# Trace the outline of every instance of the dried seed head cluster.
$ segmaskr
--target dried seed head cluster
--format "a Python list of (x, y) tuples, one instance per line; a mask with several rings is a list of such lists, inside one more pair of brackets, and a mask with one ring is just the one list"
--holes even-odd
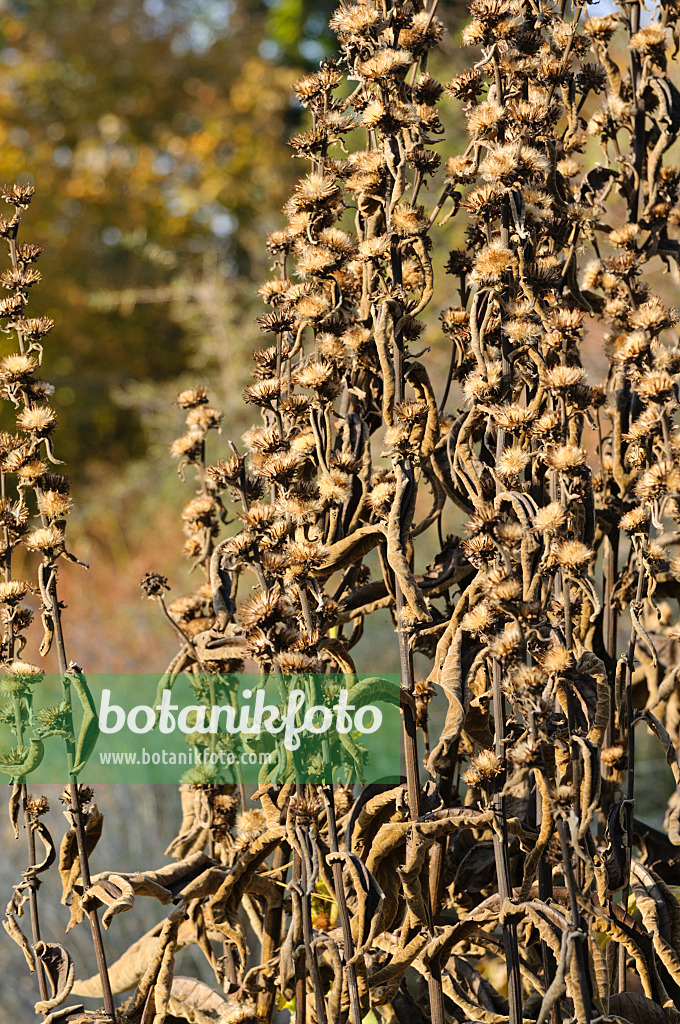
[[(179, 932), (205, 954), (219, 983), (241, 1000), (238, 1010), (222, 1006), (222, 1018), (270, 1022), (276, 1005), (293, 1005), (298, 1022), (361, 1021), (372, 1011), (386, 1020), (422, 1014), (432, 1020), (676, 1020), (677, 957), (680, 797), (671, 798), (663, 836), (635, 813), (635, 726), (647, 722), (675, 766), (680, 718), (678, 628), (668, 601), (679, 599), (680, 559), (672, 557), (680, 518), (680, 441), (675, 424), (680, 366), (676, 310), (650, 288), (654, 261), (680, 262), (680, 173), (667, 160), (680, 126), (667, 52), (680, 10), (667, 3), (643, 26), (636, 0), (600, 17), (584, 18), (584, 7), (474, 0), (462, 43), (477, 48), (473, 66), (442, 87), (428, 71), (428, 54), (444, 33), (434, 2), (344, 2), (332, 18), (340, 55), (294, 85), (310, 124), (291, 144), (309, 164), (284, 209), (286, 224), (267, 238), (273, 276), (261, 288), (264, 336), (244, 398), (258, 418), (241, 443), (218, 447), (221, 418), (201, 386), (178, 395), (186, 429), (170, 448), (196, 487), (182, 514), (186, 554), (200, 574), (192, 592), (165, 604), (166, 578), (149, 572), (142, 592), (157, 599), (181, 644), (165, 680), (180, 666), (191, 674), (197, 701), (231, 700), (230, 675), (248, 658), (287, 693), (296, 685), (329, 690), (332, 671), (356, 680), (355, 649), (379, 608), (392, 614), (400, 651), (405, 783), (363, 792), (299, 782), (283, 748), (261, 771), (257, 810), (205, 764), (184, 776), (181, 832), (169, 849), (179, 863), (153, 875), (187, 915), (182, 925), (172, 909), (147, 969), (138, 969), (125, 1020), (146, 1019), (152, 988), (158, 1020), (183, 1013), (169, 983)], [(0, 464), (20, 482), (0, 507), (7, 549), (21, 542), (51, 565), (65, 552), (62, 517), (69, 495), (47, 473), (53, 417), (44, 385), (36, 379), (42, 326), (23, 315), (36, 253), (22, 251), (2, 281), (8, 292), (0, 311), (19, 334), (21, 350), (0, 361), (0, 391), (17, 406), (19, 435), (0, 436)], [(466, 220), (465, 242), (445, 263), (458, 292), (439, 319), (452, 367), (440, 401), (416, 348), (434, 288), (432, 237), (454, 218)], [(440, 101), (463, 113), (470, 145), (439, 168)], [(8, 650), (5, 693), (27, 703), (38, 678)], [(609, 369), (603, 386), (591, 384), (585, 358), (591, 339), (603, 342)], [(0, 591), (8, 622), (20, 614), (30, 587), (6, 577)], [(354, 777), (363, 764), (361, 748), (349, 736), (334, 755)], [(134, 881), (112, 874), (101, 901), (118, 906)], [(468, 518), (463, 538), (446, 536), (441, 522), (449, 512)], [(36, 488), (43, 523), (32, 530), (23, 495)], [(632, 956), (645, 996), (624, 992)], [(204, 750), (209, 742), (193, 719), (189, 745)], [(59, 706), (43, 720), (64, 729)], [(439, 724), (433, 710), (443, 695), (447, 711)], [(416, 679), (414, 655), (430, 660)], [(591, 151), (599, 144), (604, 162), (593, 166)], [(10, 190), (19, 209), (31, 196)], [(422, 565), (427, 539), (437, 556)], [(329, 765), (314, 755), (319, 778)]]

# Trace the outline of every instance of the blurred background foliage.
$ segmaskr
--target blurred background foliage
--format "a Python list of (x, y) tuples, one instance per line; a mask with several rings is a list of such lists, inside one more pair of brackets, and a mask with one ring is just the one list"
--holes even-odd
[(196, 340), (193, 312), (202, 313), (221, 343), (227, 339), (219, 321), (220, 281), (258, 280), (264, 272), (262, 237), (273, 227), (296, 172), (285, 143), (301, 116), (291, 101), (291, 82), (330, 47), (324, 28), (333, 4), (278, 0), (270, 4), (229, 0), (66, 0), (9, 2), (0, 5), (0, 180), (36, 181), (37, 193), (26, 230), (47, 249), (42, 261), (44, 280), (35, 301), (57, 321), (56, 346), (46, 354), (46, 372), (58, 387), (57, 405), (67, 410), (60, 433), (60, 451), (77, 472), (100, 460), (119, 465), (143, 453), (147, 442), (138, 409), (115, 400), (131, 381), (169, 381), (191, 365)]

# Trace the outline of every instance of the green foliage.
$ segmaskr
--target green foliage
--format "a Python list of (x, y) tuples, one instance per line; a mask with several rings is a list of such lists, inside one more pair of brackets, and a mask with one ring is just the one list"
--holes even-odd
[[(192, 351), (185, 328), (173, 317), (173, 283), (177, 276), (199, 273), (205, 250), (214, 249), (222, 277), (235, 280), (241, 275), (263, 275), (258, 238), (273, 227), (296, 170), (285, 143), (301, 114), (290, 101), (290, 85), (304, 67), (289, 67), (297, 38), (304, 41), (309, 8), (270, 11), (261, 3), (226, 4), (152, 0), (143, 5), (127, 0), (113, 5), (103, 0), (50, 3), (12, 1), (0, 11), (0, 181), (31, 181), (40, 174), (41, 189), (34, 208), (36, 235), (46, 248), (40, 313), (50, 313), (68, 344), (68, 354), (46, 347), (45, 371), (57, 383), (56, 409), (69, 410), (60, 453), (74, 466), (102, 458), (119, 463), (144, 451), (145, 439), (136, 410), (117, 406), (110, 393), (134, 381), (175, 379), (187, 365)], [(274, 65), (260, 54), (281, 15), (287, 42)], [(123, 295), (106, 309), (92, 300), (93, 292)]]

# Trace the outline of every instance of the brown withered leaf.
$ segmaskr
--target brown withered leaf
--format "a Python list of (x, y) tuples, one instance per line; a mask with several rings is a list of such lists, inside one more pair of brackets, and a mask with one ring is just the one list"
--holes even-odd
[(17, 886), (6, 908), (6, 918), (3, 922), (4, 929), (17, 945), (22, 949), (30, 971), (34, 973), (35, 967), (34, 955), (28, 941), (18, 924), (16, 918), (23, 915), (23, 904), (28, 897), (27, 886)]
[(102, 917), (102, 923), (105, 929), (109, 928), (113, 916), (130, 909), (134, 906), (135, 893), (133, 887), (122, 875), (112, 874), (108, 878), (97, 882), (85, 891), (81, 899), (81, 904), (85, 910), (89, 910), (92, 906), (105, 905), (107, 908)]
[[(63, 889), (61, 903), (66, 903), (80, 875), (80, 859), (78, 853), (75, 827), (72, 826), (65, 834), (60, 846), (59, 861), (59, 868)], [(103, 827), (103, 816), (96, 805), (92, 805), (85, 822), (85, 844), (88, 856), (92, 853), (101, 836)], [(69, 817), (69, 811), (65, 814)]]
[(330, 545), (326, 561), (318, 568), (312, 570), (311, 575), (318, 578), (325, 578), (353, 563), (359, 561), (366, 555), (379, 543), (385, 539), (385, 532), (383, 527), (379, 525), (362, 526), (355, 530), (348, 536)]
[(620, 992), (609, 996), (609, 1011), (611, 1015), (615, 1015), (622, 1018), (631, 1024), (667, 1024), (667, 1018), (665, 1012), (659, 1004), (638, 993), (628, 992)]
[(16, 839), (19, 839), (19, 833), (18, 822), (21, 803), (21, 787), (18, 783), (14, 783), (9, 802), (9, 817)]
[(161, 1021), (165, 1018), (172, 980), (175, 953), (178, 947), (180, 925), (185, 915), (185, 907), (181, 905), (174, 908), (163, 923), (151, 957), (133, 995), (127, 1003), (121, 1019), (132, 1024), (139, 1024), (142, 1018), (146, 1001), (153, 988), (153, 996), (157, 1017)]
[(455, 890), (466, 893), (470, 892), (479, 893), (491, 886), (495, 880), (495, 857), (492, 841), (478, 841), (465, 856), (457, 871), (454, 884)]
[(459, 738), (465, 723), (464, 699), (465, 695), (465, 683), (462, 668), (462, 647), (464, 635), (463, 629), (459, 627), (451, 641), (440, 672), (436, 681), (443, 690), (448, 702), (448, 707), (445, 721), (440, 737), (427, 762), (427, 769), (433, 776), (446, 765), (452, 746)]
[(665, 834), (638, 819), (634, 819), (634, 834), (636, 845), (643, 851), (642, 862), (651, 869), (666, 882), (675, 885), (680, 885), (680, 851), (673, 845)]
[[(180, 976), (173, 979), (167, 1011), (174, 1016), (182, 1018), (192, 1024), (209, 1024), (222, 1020), (227, 1012), (234, 1008), (235, 1004), (231, 1002), (221, 993), (214, 990), (208, 985), (193, 978)], [(253, 1014), (255, 1009), (247, 1000), (238, 1000), (239, 1011), (244, 1012), (252, 1008)]]
[(39, 874), (47, 870), (54, 862), (56, 858), (56, 851), (54, 843), (48, 829), (43, 822), (38, 822), (34, 829), (41, 841), (45, 849), (45, 855), (42, 862), (31, 866), (22, 873), (26, 880), (33, 879)]
[(76, 1004), (66, 1007), (61, 1007), (55, 1010), (44, 1019), (43, 1024), (109, 1024), (110, 1018), (104, 1009), (90, 1010), (85, 1010), (83, 1004)]
[(604, 856), (604, 860), (608, 878), (607, 888), (611, 894), (620, 891), (626, 883), (627, 863), (625, 816), (627, 812), (628, 801), (619, 801), (611, 806), (605, 834), (607, 845)]
[(460, 538), (456, 536), (448, 538), (443, 548), (427, 566), (423, 576), (416, 575), (416, 579), (422, 590), (426, 591), (447, 586), (452, 586), (467, 576), (472, 576), (474, 572), (460, 546)]
[(204, 791), (188, 785), (181, 785), (180, 790), (180, 796), (182, 815), (182, 819), (178, 835), (165, 850), (165, 855), (181, 860), (204, 849), (208, 839), (208, 822), (210, 818)]
[(60, 1005), (68, 998), (73, 987), (75, 975), (75, 969), (69, 953), (61, 944), (52, 942), (48, 943), (41, 940), (33, 944), (33, 951), (42, 964), (47, 979), (51, 990), (50, 998), (35, 1003), (35, 1012), (39, 1014), (46, 1014)]

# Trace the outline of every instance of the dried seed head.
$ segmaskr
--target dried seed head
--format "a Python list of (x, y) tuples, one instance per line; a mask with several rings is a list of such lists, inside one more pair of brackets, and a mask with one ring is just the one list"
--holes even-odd
[(486, 602), (482, 601), (465, 614), (461, 621), (461, 628), (473, 635), (487, 632), (493, 624), (495, 620), (495, 616), (491, 608)]
[(220, 425), (223, 415), (220, 411), (207, 405), (202, 405), (189, 409), (186, 419), (187, 426), (191, 430), (199, 430), (204, 432), (211, 429), (217, 429)]
[(641, 505), (631, 509), (622, 515), (619, 523), (620, 529), (629, 533), (646, 532), (650, 518), (650, 511), (646, 506)]
[(626, 224), (622, 228), (609, 232), (608, 239), (612, 246), (620, 248), (626, 248), (633, 245), (640, 232), (639, 224)]
[(612, 15), (605, 15), (604, 17), (586, 18), (584, 25), (584, 30), (593, 40), (605, 43), (609, 41), (619, 26), (618, 20)]
[(34, 406), (30, 407), (24, 407), (17, 417), (17, 425), (20, 429), (38, 436), (43, 437), (48, 435), (57, 427), (57, 418), (55, 412), (48, 406)]
[(591, 548), (579, 541), (574, 539), (570, 539), (556, 543), (551, 551), (551, 555), (555, 562), (563, 568), (570, 570), (579, 570), (587, 566), (594, 557), (594, 552)]
[(500, 386), (502, 382), (502, 361), (489, 361), (483, 369), (476, 370), (469, 374), (463, 385), (463, 391), (467, 400), (472, 403), (489, 399)]
[(391, 222), (392, 228), (402, 238), (414, 236), (422, 234), (427, 228), (427, 220), (422, 206), (415, 206), (403, 201), (396, 205), (392, 211)]
[(493, 782), (501, 772), (503, 767), (501, 759), (493, 750), (482, 750), (471, 759), (468, 769), (463, 773), (462, 777), (466, 784), (474, 787), (487, 785)]
[(321, 321), (327, 316), (331, 309), (331, 301), (328, 295), (322, 294), (317, 294), (313, 295), (305, 295), (296, 301), (296, 309), (300, 319), (312, 323)]
[(27, 209), (35, 193), (35, 188), (31, 185), (22, 185), (14, 184), (11, 186), (3, 186), (0, 190), (0, 196), (9, 204), (13, 205), (18, 208)]
[(448, 83), (445, 86), (446, 91), (454, 98), (468, 102), (473, 100), (483, 92), (484, 84), (480, 69), (475, 68), (471, 68), (464, 71), (455, 77)]
[(140, 582), (143, 597), (150, 598), (161, 597), (165, 591), (170, 589), (167, 577), (157, 573), (150, 572), (146, 572)]
[(31, 589), (30, 584), (24, 581), (14, 580), (0, 583), (0, 604), (7, 605), (13, 607), (19, 603)]
[(2, 670), (3, 676), (2, 686), (5, 692), (16, 692), (19, 690), (26, 690), (42, 681), (45, 672), (40, 668), (19, 660), (15, 660), (11, 663), (4, 666)]
[(631, 311), (629, 315), (629, 322), (632, 327), (647, 330), (656, 335), (666, 328), (673, 325), (677, 320), (677, 314), (674, 308), (670, 310), (664, 305), (658, 297), (654, 296), (649, 300), (642, 304), (636, 309)]
[(14, 318), (17, 314), (20, 315), (23, 311), (26, 301), (25, 297), (22, 293), (18, 292), (0, 301), (0, 318)]
[(554, 536), (562, 529), (566, 521), (566, 512), (562, 508), (560, 502), (555, 501), (539, 509), (538, 509), (533, 519), (533, 526), (539, 532)]
[(529, 767), (538, 765), (540, 762), (540, 756), (541, 750), (539, 741), (531, 738), (519, 742), (508, 750), (508, 759), (517, 767)]
[[(489, 655), (501, 661), (505, 661), (518, 653), (522, 644), (522, 636), (520, 628), (515, 621), (512, 621), (504, 627), (503, 631), (494, 638), (489, 645)], [(511, 599), (515, 598), (518, 594), (514, 593)]]
[(360, 76), (370, 81), (386, 82), (392, 76), (402, 78), (413, 61), (413, 56), (408, 50), (385, 47), (378, 50), (369, 58), (357, 63), (356, 70)]
[(267, 624), (274, 625), (280, 612), (281, 595), (277, 586), (266, 593), (254, 592), (239, 608), (239, 619), (246, 629), (257, 627), (265, 628)]
[(28, 268), (15, 268), (0, 273), (0, 284), (7, 289), (24, 289), (40, 282), (42, 276), (39, 270)]
[(38, 528), (27, 535), (23, 542), (26, 548), (33, 551), (50, 552), (54, 552), (63, 547), (64, 541), (64, 533), (55, 526), (47, 526), (49, 527)]
[(320, 396), (331, 398), (338, 394), (341, 385), (336, 375), (335, 367), (330, 363), (320, 360), (313, 360), (301, 369), (296, 371), (292, 376), (292, 380), (295, 385), (313, 390)]
[(37, 361), (33, 356), (27, 355), (14, 354), (4, 357), (0, 362), (0, 384), (4, 385), (25, 382), (33, 372), (37, 365)]
[(214, 500), (210, 497), (206, 495), (199, 495), (188, 503), (184, 508), (180, 517), (189, 525), (195, 528), (202, 525), (212, 525), (215, 520), (215, 516), (216, 512)]
[(668, 44), (668, 28), (660, 23), (654, 22), (641, 29), (630, 38), (629, 42), (629, 46), (632, 51), (637, 53), (663, 56)]
[(367, 504), (373, 513), (382, 518), (386, 518), (390, 512), (396, 489), (395, 481), (391, 480), (384, 480), (371, 487), (367, 495), (366, 500)]
[(527, 426), (532, 420), (534, 414), (530, 408), (517, 405), (506, 405), (508, 406), (493, 407), (490, 411), (492, 416), (498, 427), (512, 433), (516, 432)]
[(680, 489), (680, 472), (672, 462), (662, 460), (642, 473), (635, 483), (635, 493), (641, 500), (652, 500), (668, 494), (676, 494)]
[(206, 467), (206, 475), (208, 479), (216, 489), (221, 490), (227, 486), (237, 483), (240, 479), (242, 469), (245, 461), (242, 456), (234, 453), (229, 459), (219, 461), (213, 466)]
[(378, 235), (359, 243), (358, 248), (358, 258), (363, 261), (382, 259), (390, 254), (391, 246), (389, 235)]
[(191, 431), (181, 437), (173, 441), (169, 447), (170, 452), (173, 457), (180, 458), (185, 458), (191, 461), (197, 460), (200, 456), (204, 440), (204, 436), (201, 432), (195, 431)]
[(544, 370), (541, 375), (541, 379), (543, 384), (547, 389), (556, 394), (560, 394), (565, 392), (577, 385), (585, 383), (585, 373), (582, 367), (558, 365), (557, 366)]
[(523, 526), (518, 521), (500, 522), (495, 531), (497, 537), (500, 542), (506, 546), (511, 548), (514, 546), (519, 545), (525, 533)]
[(313, 658), (298, 652), (283, 652), (276, 655), (275, 661), (282, 673), (286, 674), (307, 673), (307, 672), (316, 673), (323, 671), (323, 662), (319, 659)]
[(564, 444), (556, 447), (550, 450), (545, 456), (545, 461), (550, 468), (558, 472), (566, 473), (586, 464), (587, 454), (583, 448), (570, 444)]
[(600, 754), (601, 762), (613, 770), (618, 771), (624, 770), (627, 764), (627, 754), (625, 748), (620, 745), (614, 745), (602, 749)]
[(73, 509), (73, 503), (68, 495), (55, 490), (45, 490), (37, 494), (38, 508), (41, 514), (51, 520), (57, 520), (66, 517)]
[(199, 594), (192, 594), (177, 598), (167, 605), (168, 611), (172, 618), (179, 622), (187, 622), (191, 620), (202, 616), (206, 602), (204, 597)]
[(314, 210), (325, 207), (336, 201), (341, 191), (333, 178), (320, 172), (313, 172), (300, 180), (296, 187), (292, 201), (296, 210)]
[(345, 5), (338, 8), (330, 19), (329, 25), (343, 43), (353, 39), (371, 36), (373, 30), (380, 20), (380, 15), (377, 9), (365, 3), (360, 3)]
[(506, 321), (503, 325), (503, 332), (514, 344), (525, 345), (540, 338), (544, 332), (541, 323), (523, 318), (517, 318), (515, 319)]
[(175, 401), (176, 405), (183, 409), (191, 409), (201, 405), (207, 404), (208, 399), (206, 388), (202, 386), (189, 388), (182, 391), (177, 397)]
[(649, 402), (656, 403), (664, 403), (676, 395), (676, 386), (674, 378), (663, 370), (653, 370), (641, 377), (635, 389), (640, 397)]
[(550, 646), (547, 650), (540, 655), (539, 662), (544, 671), (550, 675), (558, 675), (567, 671), (573, 665), (573, 656), (567, 648), (559, 644), (555, 643)]
[(332, 503), (341, 503), (345, 501), (349, 492), (350, 481), (348, 475), (337, 470), (333, 470), (329, 473), (323, 473), (319, 480), (319, 493), (321, 498)]
[(524, 470), (531, 460), (531, 453), (516, 446), (505, 449), (501, 455), (496, 461), (496, 470), (499, 476), (504, 480), (518, 477), (520, 473)]
[(502, 275), (514, 265), (515, 257), (511, 249), (503, 246), (499, 243), (493, 243), (478, 253), (475, 258), (471, 278), (476, 284), (495, 284), (499, 282)]
[(505, 108), (493, 101), (486, 101), (474, 107), (468, 115), (466, 125), (468, 133), (477, 139), (496, 139), (499, 127), (503, 124), (505, 117)]

